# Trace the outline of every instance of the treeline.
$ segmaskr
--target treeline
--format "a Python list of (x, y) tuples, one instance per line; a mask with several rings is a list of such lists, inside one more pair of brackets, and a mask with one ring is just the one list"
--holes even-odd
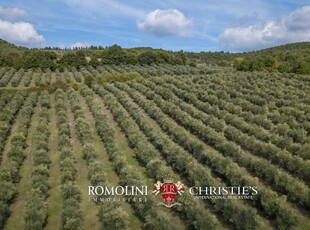
[(306, 74), (310, 74), (310, 42), (301, 42), (299, 43), (293, 43), (261, 50), (259, 51), (246, 53), (238, 55), (238, 57), (234, 58), (234, 66), (237, 70), (246, 71), (261, 71), (276, 72), (287, 73)]
[(53, 48), (47, 47), (43, 49), (29, 49), (15, 46), (0, 39), (0, 66), (4, 66), (13, 67), (17, 69), (24, 68), (22, 69), (36, 68), (56, 70), (57, 68), (61, 70), (71, 67), (74, 67), (78, 69), (82, 66), (90, 65), (96, 67), (100, 65), (113, 64), (118, 65), (122, 64), (141, 65), (167, 64), (174, 65), (188, 65), (195, 66), (199, 63), (205, 63), (210, 65), (225, 66), (233, 67), (240, 71), (259, 71), (289, 73), (304, 74), (310, 74), (310, 42), (294, 43), (253, 52), (237, 53), (231, 53), (222, 51), (218, 52), (186, 52), (180, 51), (176, 52), (159, 49), (153, 49), (148, 47), (132, 48), (125, 48), (115, 45), (109, 47), (95, 46), (81, 48), (67, 49)]
[(72, 67), (80, 68), (80, 66), (84, 66), (91, 65), (95, 67), (102, 64), (113, 64), (117, 65), (122, 64), (131, 64), (135, 65), (138, 64), (142, 65), (161, 64), (184, 65), (188, 64), (188, 60), (186, 55), (183, 51), (177, 52), (153, 49), (126, 49), (116, 45), (102, 49), (98, 49), (92, 50), (88, 49), (72, 50), (48, 50), (44, 49), (40, 50), (36, 49), (27, 49), (23, 50), (17, 49), (6, 49), (5, 52), (0, 52), (0, 66), (6, 66), (18, 69), (23, 68), (23, 69), (36, 68), (56, 70), (57, 68), (61, 70), (65, 68)]
[(242, 71), (259, 71), (278, 72), (285, 73), (306, 74), (310, 74), (310, 54), (300, 54), (282, 53), (275, 56), (259, 55), (251, 56), (244, 58), (236, 58), (233, 65), (237, 70)]
[(200, 63), (215, 64), (221, 66), (230, 66), (234, 59), (235, 58), (239, 56), (239, 54), (221, 51), (219, 52), (210, 52), (212, 51), (206, 52), (203, 51), (198, 53), (194, 52), (186, 52), (187, 57), (194, 62)]

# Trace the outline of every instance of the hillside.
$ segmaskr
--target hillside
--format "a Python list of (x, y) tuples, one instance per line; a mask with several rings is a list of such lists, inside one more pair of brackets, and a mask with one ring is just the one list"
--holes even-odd
[(264, 49), (255, 52), (253, 53), (262, 54), (274, 54), (283, 52), (298, 53), (309, 52), (310, 50), (310, 42), (300, 42), (296, 43), (292, 43), (278, 46), (270, 48)]
[(23, 47), (18, 47), (15, 45), (7, 42), (7, 41), (0, 39), (0, 53), (7, 52), (17, 52), (27, 49)]
[[(78, 70), (74, 67), (53, 71), (49, 69), (24, 69), (0, 68), (0, 229), (154, 229), (166, 229), (183, 230), (187, 229), (258, 230), (280, 229), (305, 230), (310, 228), (309, 210), (310, 206), (310, 151), (310, 85), (306, 76), (290, 74), (268, 73), (244, 73), (222, 68), (213, 73), (210, 69), (176, 65), (141, 66), (137, 65), (102, 65), (95, 68), (89, 65)], [(169, 178), (182, 182), (184, 194), (177, 194), (175, 199), (180, 205), (171, 207), (157, 206), (164, 200), (159, 193), (156, 197), (152, 191), (155, 183)], [(141, 195), (117, 194), (88, 194), (89, 186), (123, 187), (148, 186), (149, 193)], [(230, 191), (230, 195), (206, 193), (209, 187), (213, 189), (224, 188)], [(250, 192), (240, 192), (244, 188)], [(133, 197), (142, 201), (132, 201)]]
[(0, 39), (0, 66), (29, 69), (30, 68), (39, 68), (44, 69), (48, 68), (52, 70), (68, 68), (72, 67), (79, 68), (83, 66), (91, 65), (95, 67), (105, 64), (109, 64), (156, 65), (164, 64), (177, 65), (188, 65), (195, 66), (198, 64), (202, 64), (232, 67), (240, 71), (258, 71), (305, 74), (310, 74), (310, 42), (305, 42), (289, 44), (261, 50), (253, 52), (240, 53), (218, 52), (185, 52), (181, 51), (177, 52), (168, 51), (160, 49), (153, 49), (149, 47), (127, 48), (123, 48), (117, 45), (114, 45), (110, 47), (94, 46), (87, 48), (80, 49), (80, 48), (60, 50), (59, 48), (31, 49), (27, 49), (15, 46)]
[(294, 43), (275, 47), (261, 50), (255, 52), (243, 53), (237, 56), (234, 60), (233, 66), (238, 70), (245, 71), (261, 71), (274, 72), (289, 73), (306, 74), (310, 74), (310, 42), (302, 42), (300, 43)]

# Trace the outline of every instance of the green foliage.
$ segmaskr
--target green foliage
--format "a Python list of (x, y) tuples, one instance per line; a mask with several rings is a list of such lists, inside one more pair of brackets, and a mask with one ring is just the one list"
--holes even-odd
[(117, 206), (115, 203), (111, 202), (105, 202), (99, 209), (99, 213), (98, 213), (100, 224), (101, 222), (101, 228), (102, 230), (107, 229), (123, 229), (125, 230), (129, 228), (127, 228), (128, 222), (128, 214), (121, 209), (123, 208)]
[[(107, 83), (118, 82), (122, 82), (136, 79), (141, 76), (137, 73), (133, 72), (128, 72), (120, 74), (105, 73), (100, 76), (101, 77), (96, 78), (96, 83), (101, 84), (101, 85)], [(89, 85), (88, 81), (90, 81), (86, 78), (85, 77), (85, 81), (87, 81), (86, 85)]]
[(34, 50), (32, 51), (28, 51), (24, 53), (23, 58), (23, 63), (21, 63), (21, 67), (26, 68), (24, 69), (35, 68), (39, 68), (44, 69), (48, 68), (52, 70), (54, 70), (56, 69), (56, 65), (55, 63), (57, 59), (57, 57), (56, 53), (52, 51), (38, 50)]
[(104, 54), (103, 59), (103, 63), (106, 64), (114, 64), (118, 65), (125, 62), (126, 57), (126, 53), (121, 47), (117, 45), (112, 45), (114, 46), (109, 47)]
[(69, 67), (73, 67), (78, 69), (82, 66), (90, 65), (96, 67), (101, 64), (113, 64), (117, 65), (124, 64), (145, 64), (149, 65), (154, 64), (178, 64), (183, 65), (187, 64), (187, 55), (183, 52), (174, 52), (148, 48), (138, 48), (126, 49), (116, 45), (110, 47), (97, 49), (99, 47), (91, 47), (87, 50), (80, 50), (74, 49), (72, 50), (30, 49), (19, 48), (6, 42), (1, 40), (0, 45), (0, 51), (3, 50), (0, 54), (0, 66), (7, 66), (17, 68), (17, 69), (22, 68), (26, 69), (33, 68), (49, 69), (54, 71), (58, 68), (62, 70)]
[(67, 67), (77, 67), (82, 66), (87, 64), (86, 58), (85, 57), (85, 53), (82, 51), (66, 51), (58, 62), (58, 67), (62, 69), (62, 68)]
[(73, 198), (68, 198), (70, 199), (65, 200), (63, 205), (62, 216), (62, 229), (67, 230), (79, 230), (83, 229), (82, 226), (83, 220), (82, 213), (81, 213), (79, 201)]
[[(30, 94), (27, 99), (23, 98), (28, 95), (21, 92), (19, 92), (8, 105), (7, 109), (12, 113), (7, 113), (7, 115), (2, 118), (8, 118), (13, 119), (15, 114), (18, 110), (20, 106), (24, 103), (24, 107), (20, 110), (21, 116), (19, 123), (16, 128), (16, 134), (13, 140), (10, 142), (9, 151), (7, 154), (7, 161), (5, 167), (2, 167), (0, 171), (0, 228), (3, 228), (4, 224), (10, 213), (9, 210), (9, 206), (14, 198), (16, 193), (16, 189), (15, 184), (19, 182), (20, 177), (19, 172), (21, 165), (25, 157), (24, 153), (26, 145), (25, 143), (28, 133), (28, 128), (30, 125), (33, 108), (37, 101), (37, 94), (33, 93)], [(1, 144), (5, 143), (4, 140)], [(7, 132), (3, 132), (4, 135)]]
[(37, 190), (32, 190), (27, 201), (28, 201), (26, 207), (26, 213), (24, 218), (25, 220), (25, 229), (30, 230), (43, 229), (46, 223), (47, 213), (47, 205), (44, 201), (44, 198), (41, 197), (40, 192), (35, 191)]
[[(70, 132), (68, 124), (67, 111), (65, 105), (65, 95), (62, 89), (58, 88), (55, 92), (56, 110), (57, 124), (59, 133), (58, 146), (58, 150), (60, 153), (60, 168), (61, 172), (62, 192), (63, 197), (62, 218), (62, 229), (68, 229), (72, 230), (79, 229), (83, 229), (83, 218), (81, 212), (80, 202), (81, 196), (80, 191), (76, 184), (75, 180), (77, 171), (75, 167), (75, 160), (74, 155), (71, 148), (70, 136)], [(70, 89), (71, 91), (75, 91), (71, 88)], [(65, 140), (67, 141), (60, 141)]]
[(139, 64), (144, 65), (142, 64), (151, 65), (152, 63), (156, 63), (157, 59), (156, 54), (149, 50), (149, 51), (142, 52), (138, 57), (138, 60)]
[[(282, 73), (310, 74), (310, 58), (309, 51), (310, 49), (309, 42), (303, 42), (299, 43), (285, 45), (250, 53), (238, 54), (234, 55), (240, 57), (236, 58), (235, 57), (234, 66), (237, 70), (244, 71), (267, 71), (271, 72), (278, 71)], [(242, 60), (239, 60), (241, 56)]]

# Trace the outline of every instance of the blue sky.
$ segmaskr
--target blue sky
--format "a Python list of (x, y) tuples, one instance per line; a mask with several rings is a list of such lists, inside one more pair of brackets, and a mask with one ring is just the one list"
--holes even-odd
[(310, 40), (310, 4), (308, 0), (277, 0), (273, 1), (261, 0), (220, 0), (216, 1), (204, 0), (159, 0), (155, 1), (143, 0), (116, 1), (112, 0), (19, 0), (0, 0), (0, 38), (7, 40), (15, 44), (30, 47), (37, 47), (52, 46), (67, 47), (97, 45), (107, 46), (118, 44), (124, 47), (146, 47), (162, 48), (168, 50), (205, 51), (250, 51), (286, 43)]

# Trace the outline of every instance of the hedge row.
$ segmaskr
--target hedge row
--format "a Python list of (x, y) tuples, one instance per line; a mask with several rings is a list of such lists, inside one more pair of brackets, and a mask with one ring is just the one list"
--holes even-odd
[(72, 149), (71, 138), (70, 134), (69, 123), (67, 115), (65, 96), (64, 91), (58, 88), (55, 92), (56, 107), (56, 111), (58, 134), (58, 150), (60, 154), (60, 165), (62, 189), (63, 204), (62, 213), (62, 222), (61, 220), (62, 229), (66, 230), (70, 230), (74, 229), (76, 230), (83, 229), (83, 216), (82, 216), (80, 203), (81, 197), (81, 193), (76, 183), (76, 175), (77, 171), (75, 167), (75, 158)]

